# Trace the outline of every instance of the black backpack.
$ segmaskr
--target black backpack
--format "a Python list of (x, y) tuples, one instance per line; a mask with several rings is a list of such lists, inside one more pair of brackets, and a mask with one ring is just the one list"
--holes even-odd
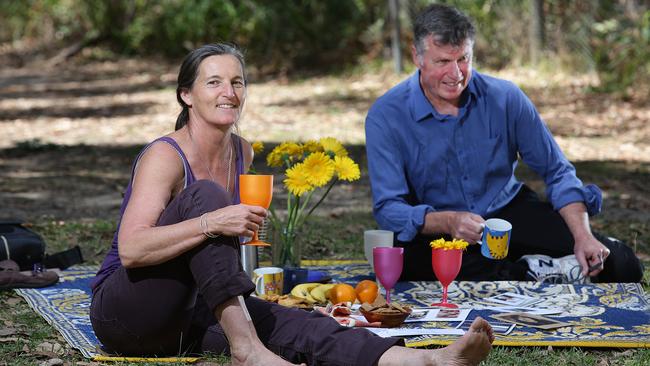
[(40, 235), (26, 227), (18, 220), (0, 220), (0, 260), (10, 259), (18, 264), (21, 271), (28, 270), (33, 270), (35, 264), (39, 264), (46, 268), (55, 268), (64, 269), (74, 264), (83, 262), (83, 258), (79, 246), (57, 253), (50, 255), (45, 254), (46, 243)]

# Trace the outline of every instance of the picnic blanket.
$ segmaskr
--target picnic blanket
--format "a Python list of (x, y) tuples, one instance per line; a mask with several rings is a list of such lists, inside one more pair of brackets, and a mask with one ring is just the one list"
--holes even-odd
[[(530, 282), (461, 282), (452, 282), (449, 288), (449, 301), (464, 307), (481, 308), (470, 313), (470, 318), (480, 315), (489, 320), (492, 313), (481, 300), (487, 297), (507, 292), (541, 297), (545, 301), (535, 306), (563, 308), (559, 318), (572, 326), (551, 330), (543, 330), (518, 326), (508, 336), (497, 336), (495, 345), (514, 346), (549, 346), (616, 347), (650, 347), (650, 315), (648, 298), (639, 284), (609, 284), (553, 285)], [(93, 332), (89, 317), (91, 291), (89, 285), (97, 270), (97, 266), (74, 266), (61, 272), (59, 283), (53, 286), (37, 289), (16, 289), (17, 293), (24, 298), (33, 309), (59, 331), (71, 346), (79, 350), (85, 357), (97, 360), (107, 360), (98, 349), (99, 343)], [(363, 279), (375, 279), (368, 264), (357, 261), (339, 261), (334, 264), (327, 261), (303, 261), (307, 267), (328, 272), (335, 282), (344, 282), (354, 284)], [(441, 285), (437, 282), (399, 282), (392, 292), (392, 300), (419, 306), (425, 306), (441, 299)], [(421, 347), (431, 345), (445, 345), (454, 341), (457, 336), (425, 335), (404, 338), (408, 347)], [(432, 323), (409, 323), (408, 327), (438, 327), (455, 328), (459, 323), (436, 322)], [(191, 362), (197, 360), (193, 358), (176, 359), (172, 358), (168, 360)], [(158, 362), (165, 361), (157, 357)]]

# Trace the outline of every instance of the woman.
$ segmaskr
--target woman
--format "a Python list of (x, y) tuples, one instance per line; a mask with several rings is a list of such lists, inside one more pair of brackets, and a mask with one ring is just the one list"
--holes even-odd
[(440, 350), (414, 350), (398, 346), (404, 343), (398, 338), (380, 338), (363, 329), (344, 328), (331, 318), (297, 309), (290, 309), (249, 296), (255, 287), (240, 265), (238, 236), (253, 236), (267, 214), (264, 208), (238, 203), (238, 177), (251, 163), (253, 156), (250, 144), (232, 132), (240, 117), (246, 96), (246, 79), (243, 56), (235, 47), (225, 44), (211, 44), (192, 51), (183, 61), (178, 77), (177, 98), (182, 107), (175, 131), (147, 145), (136, 159), (122, 205), (122, 215), (112, 247), (94, 281), (91, 320), (96, 334), (108, 352), (132, 356), (175, 355), (210, 351), (230, 355), (234, 365), (290, 365), (287, 361), (320, 364), (386, 365), (407, 363), (412, 365), (441, 363), (474, 364), (487, 356), (493, 339), (491, 328), (482, 318), (455, 344)]

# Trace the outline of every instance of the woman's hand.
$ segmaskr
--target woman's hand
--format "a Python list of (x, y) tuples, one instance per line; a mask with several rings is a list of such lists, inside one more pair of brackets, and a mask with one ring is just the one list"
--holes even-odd
[(207, 224), (208, 232), (230, 236), (237, 236), (252, 237), (262, 224), (263, 220), (267, 215), (267, 211), (264, 207), (242, 204), (238, 204), (225, 207), (205, 214), (204, 219)]

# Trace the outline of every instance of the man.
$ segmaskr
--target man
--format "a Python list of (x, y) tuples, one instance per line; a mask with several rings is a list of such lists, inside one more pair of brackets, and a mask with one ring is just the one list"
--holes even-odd
[[(457, 279), (480, 280), (559, 280), (563, 282), (591, 279), (604, 282), (639, 282), (642, 276), (642, 266), (630, 248), (620, 241), (591, 233), (588, 216), (600, 212), (602, 200), (601, 191), (594, 185), (584, 186), (554, 140), (532, 103), (522, 91), (512, 83), (479, 73), (471, 68), (475, 29), (470, 18), (455, 8), (433, 3), (415, 18), (412, 57), (418, 71), (380, 97), (368, 112), (366, 123), (366, 143), (375, 217), (381, 228), (396, 232), (396, 245), (405, 247), (403, 280), (435, 279), (431, 266), (430, 241), (441, 236), (453, 237), (475, 243), (480, 240), (484, 219), (497, 217), (510, 221), (513, 227), (508, 258), (493, 261), (482, 256), (478, 245), (471, 245), (463, 257), (463, 266)], [(545, 180), (548, 202), (540, 201), (536, 194), (513, 176), (519, 157)]]

